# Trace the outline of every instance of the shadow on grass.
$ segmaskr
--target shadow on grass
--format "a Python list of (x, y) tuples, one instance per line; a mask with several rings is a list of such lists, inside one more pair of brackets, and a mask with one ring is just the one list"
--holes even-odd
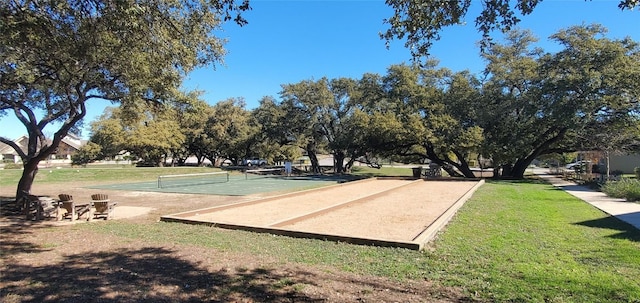
[[(296, 293), (288, 283), (282, 282), (289, 278), (267, 270), (259, 269), (235, 273), (230, 273), (225, 270), (211, 272), (187, 261), (181, 260), (172, 255), (173, 251), (163, 248), (148, 247), (139, 249), (122, 249), (115, 251), (90, 253), (65, 256), (59, 263), (44, 266), (16, 265), (7, 267), (3, 274), (3, 280), (6, 285), (3, 290), (4, 302), (14, 301), (19, 302), (181, 302), (227, 302), (241, 300), (247, 300), (253, 302), (285, 302), (302, 301), (307, 302), (324, 301)], [(313, 283), (305, 280), (304, 283)]]
[(4, 235), (0, 237), (0, 258), (19, 253), (35, 253), (47, 251), (49, 249), (44, 249), (30, 243), (17, 240), (17, 238), (24, 238), (40, 229), (47, 228), (43, 221), (27, 221), (22, 213), (19, 211), (15, 202), (15, 197), (0, 196), (0, 235)]
[(636, 222), (640, 222), (640, 212), (621, 215), (617, 217), (609, 216), (598, 219), (590, 220), (575, 223), (573, 224), (596, 228), (616, 230), (621, 232), (608, 236), (615, 239), (624, 239), (636, 242), (640, 242), (640, 231), (632, 225), (622, 220)]
[[(389, 295), (406, 293), (407, 289), (401, 284), (390, 284), (374, 279), (368, 279), (333, 277), (301, 269), (285, 270), (257, 268), (252, 269), (236, 268), (232, 270), (222, 269), (214, 271), (204, 268), (197, 263), (179, 259), (174, 250), (158, 247), (144, 247), (137, 249), (126, 248), (110, 251), (66, 255), (55, 264), (39, 265), (16, 264), (5, 267), (0, 283), (3, 287), (0, 297), (1, 302), (218, 302), (327, 302), (327, 298), (322, 294), (303, 294), (300, 290), (305, 287), (322, 287), (328, 279), (341, 286), (357, 284), (367, 290), (377, 289), (382, 291), (385, 301), (390, 299)], [(416, 292), (416, 298), (422, 298), (436, 294), (440, 297), (450, 298), (450, 302), (467, 302), (466, 298), (459, 293), (433, 288), (435, 290), (421, 289)]]
[(588, 186), (582, 185), (572, 184), (568, 184), (566, 185), (560, 185), (555, 188), (558, 190), (570, 191), (583, 192), (596, 192), (598, 191)]
[(485, 179), (485, 182), (489, 183), (498, 184), (549, 184), (548, 182), (540, 178), (532, 177), (528, 178), (520, 179), (499, 179), (489, 178)]
[[(539, 177), (534, 176), (530, 176), (524, 179), (486, 179), (486, 182), (490, 183), (503, 184), (539, 184), (552, 185), (549, 181)], [(568, 181), (566, 185), (557, 185), (549, 189), (556, 191), (560, 190), (569, 191), (589, 192), (600, 191), (592, 186), (586, 184), (582, 185), (573, 183)]]
[(35, 226), (32, 224), (11, 223), (0, 225), (0, 235), (5, 235), (0, 238), (0, 257), (4, 257), (20, 253), (37, 253), (49, 250), (37, 246), (30, 243), (17, 240), (15, 238), (6, 236), (9, 234), (13, 235), (22, 234), (29, 234), (38, 228), (43, 228), (40, 226)]

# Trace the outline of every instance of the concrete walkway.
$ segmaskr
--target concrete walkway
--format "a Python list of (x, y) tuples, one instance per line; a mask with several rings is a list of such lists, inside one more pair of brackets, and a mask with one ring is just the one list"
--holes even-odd
[(640, 230), (640, 203), (627, 202), (623, 199), (611, 198), (605, 195), (604, 193), (593, 190), (585, 186), (581, 186), (577, 184), (543, 172), (536, 171), (535, 174), (552, 184), (554, 186), (565, 191), (574, 196), (590, 204), (606, 213), (619, 219), (631, 225)]

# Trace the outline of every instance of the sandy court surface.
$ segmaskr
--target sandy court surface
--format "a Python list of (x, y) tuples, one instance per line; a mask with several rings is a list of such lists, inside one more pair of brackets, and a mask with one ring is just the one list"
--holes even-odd
[(245, 205), (240, 205), (235, 207), (199, 215), (193, 216), (193, 219), (224, 223), (258, 226), (269, 226), (290, 218), (298, 217), (317, 210), (329, 207), (349, 201), (362, 198), (400, 186), (410, 184), (411, 180), (386, 180), (383, 182), (376, 182), (376, 180), (366, 180), (350, 184), (348, 183), (330, 187), (324, 190), (315, 190), (309, 191), (303, 195), (288, 196), (275, 200), (266, 200), (262, 203)]
[(303, 194), (252, 201), (227, 206), (204, 209), (165, 216), (162, 220), (173, 221), (185, 221), (245, 229), (247, 227), (262, 231), (269, 230), (279, 233), (289, 231), (298, 236), (305, 233), (358, 239), (370, 239), (383, 241), (408, 243), (416, 240), (418, 236), (451, 209), (461, 205), (459, 201), (467, 194), (478, 186), (478, 181), (435, 181), (388, 179), (373, 179), (308, 191)]
[(435, 182), (426, 182), (418, 181), (404, 187), (388, 192), (384, 195), (365, 200), (331, 212), (292, 224), (283, 227), (309, 232), (324, 233), (353, 237), (378, 238), (386, 240), (393, 240), (412, 241), (466, 192), (472, 188), (477, 182), (447, 182), (447, 191), (439, 190), (442, 185)]

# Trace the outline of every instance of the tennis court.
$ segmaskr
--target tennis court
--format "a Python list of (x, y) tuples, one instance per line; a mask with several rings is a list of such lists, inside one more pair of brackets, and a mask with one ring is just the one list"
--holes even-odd
[(89, 188), (97, 189), (177, 193), (200, 194), (235, 196), (241, 196), (267, 192), (274, 192), (310, 189), (345, 182), (347, 177), (335, 176), (284, 176), (281, 169), (264, 169), (262, 170), (251, 170), (247, 172), (221, 172), (194, 174), (159, 176), (158, 180), (141, 182), (120, 183), (91, 186)]

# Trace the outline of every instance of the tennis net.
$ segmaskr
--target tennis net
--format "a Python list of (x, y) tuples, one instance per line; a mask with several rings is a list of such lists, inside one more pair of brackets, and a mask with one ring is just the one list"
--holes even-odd
[(229, 173), (225, 171), (225, 172), (197, 173), (190, 174), (168, 175), (158, 176), (158, 188), (164, 188), (186, 186), (191, 186), (207, 184), (222, 183), (229, 182)]
[(246, 180), (251, 179), (264, 178), (275, 177), (279, 177), (284, 176), (284, 169), (282, 168), (273, 168), (271, 169), (260, 169), (246, 170), (245, 173), (245, 178)]

